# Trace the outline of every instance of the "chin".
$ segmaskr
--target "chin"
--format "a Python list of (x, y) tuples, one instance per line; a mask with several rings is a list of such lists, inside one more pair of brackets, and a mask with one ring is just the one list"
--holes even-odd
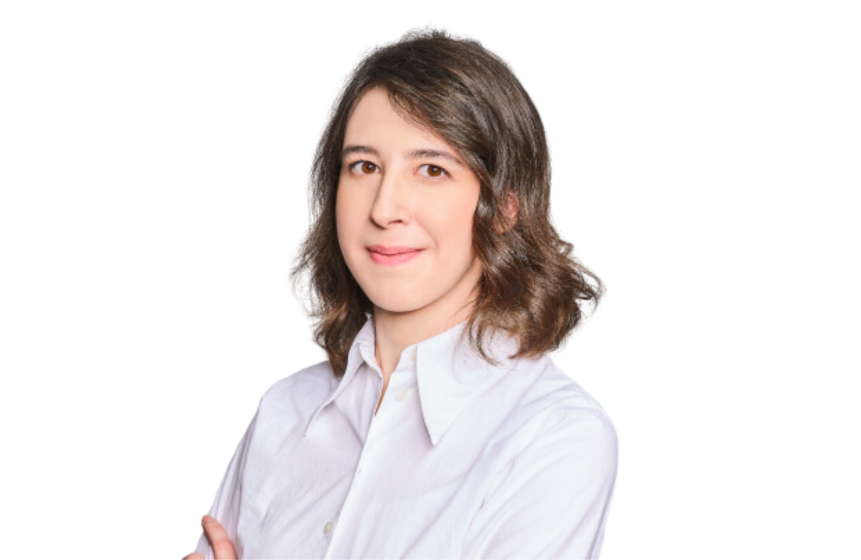
[(392, 313), (404, 313), (414, 311), (423, 307), (423, 304), (414, 298), (394, 297), (390, 294), (385, 296), (374, 294), (374, 296), (369, 296), (369, 298), (376, 308)]
[(403, 282), (377, 282), (369, 283), (374, 288), (364, 291), (370, 301), (378, 308), (393, 313), (402, 313), (414, 311), (423, 307), (430, 303), (433, 299), (428, 297), (427, 290), (413, 284), (408, 286)]

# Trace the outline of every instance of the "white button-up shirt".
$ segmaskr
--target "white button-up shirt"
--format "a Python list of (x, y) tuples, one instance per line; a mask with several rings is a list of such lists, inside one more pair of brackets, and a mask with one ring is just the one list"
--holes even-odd
[[(209, 513), (222, 523), (242, 558), (592, 558), (599, 555), (616, 473), (617, 445), (615, 430), (600, 405), (547, 358), (509, 360), (517, 345), (512, 339), (498, 335), (490, 346), (500, 365), (488, 364), (464, 342), (456, 344), (465, 323), (404, 349), (376, 415), (384, 379), (375, 358), (374, 326), (371, 318), (358, 334), (352, 346), (344, 376), (336, 380), (327, 362), (317, 364), (279, 381), (267, 391), (228, 468)], [(196, 548), (210, 559), (213, 554), (204, 535)]]

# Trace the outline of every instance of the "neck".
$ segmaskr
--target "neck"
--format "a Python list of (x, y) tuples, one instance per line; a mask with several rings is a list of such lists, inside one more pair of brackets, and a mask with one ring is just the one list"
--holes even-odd
[(386, 383), (395, 368), (403, 350), (411, 345), (433, 337), (468, 319), (473, 309), (473, 299), (481, 271), (480, 263), (477, 258), (466, 274), (457, 285), (439, 299), (419, 309), (402, 312), (393, 312), (375, 306), (374, 319), (376, 360), (382, 371)]

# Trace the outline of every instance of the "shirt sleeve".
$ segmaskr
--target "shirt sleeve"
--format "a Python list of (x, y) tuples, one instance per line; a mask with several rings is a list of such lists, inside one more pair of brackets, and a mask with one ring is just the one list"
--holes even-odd
[(489, 493), (468, 528), (463, 551), (463, 558), (597, 558), (600, 553), (605, 524), (615, 482), (617, 466), (617, 440), (614, 426), (601, 409), (567, 409), (550, 422), (549, 426), (497, 475)]
[[(249, 443), (252, 438), (257, 418), (256, 413), (248, 428), (240, 441), (230, 462), (214, 499), (209, 515), (215, 518), (225, 529), (231, 541), (236, 548), (237, 556), (242, 558), (241, 543), (237, 543), (237, 528), (242, 491), (242, 481)], [(202, 531), (195, 551), (204, 555), (206, 559), (210, 560), (214, 558), (212, 549), (205, 535)]]

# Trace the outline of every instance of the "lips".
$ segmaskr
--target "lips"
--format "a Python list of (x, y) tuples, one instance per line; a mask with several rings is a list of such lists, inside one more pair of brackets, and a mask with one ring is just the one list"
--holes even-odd
[(414, 247), (374, 245), (367, 247), (371, 258), (376, 263), (382, 265), (389, 265), (389, 266), (402, 264), (411, 260), (419, 255), (423, 249)]

